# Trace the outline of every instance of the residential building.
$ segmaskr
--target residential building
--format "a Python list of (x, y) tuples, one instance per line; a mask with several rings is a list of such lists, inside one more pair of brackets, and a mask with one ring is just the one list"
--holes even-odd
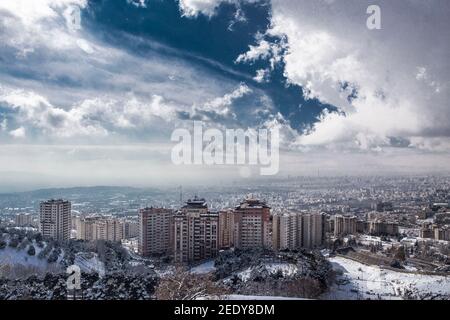
[(215, 257), (218, 252), (219, 243), (218, 239), (219, 229), (219, 213), (213, 212), (209, 212), (206, 200), (195, 197), (193, 200), (189, 199), (179, 212), (175, 214), (171, 228), (171, 243), (175, 262), (194, 262)]
[(118, 242), (124, 239), (124, 230), (123, 223), (120, 219), (111, 217), (107, 217), (92, 215), (94, 216), (80, 217), (76, 217), (76, 223), (77, 239), (89, 241), (101, 240), (114, 241)]
[(123, 225), (122, 221), (116, 218), (102, 218), (94, 222), (93, 227), (93, 240), (104, 240), (118, 242), (124, 239), (123, 231), (124, 231)]
[(71, 202), (60, 199), (58, 200), (51, 199), (53, 200), (44, 201), (40, 203), (39, 229), (44, 238), (45, 237), (52, 238), (56, 240), (67, 240), (70, 238), (71, 226)]
[(231, 208), (227, 210), (223, 210), (219, 212), (219, 248), (222, 249), (230, 248), (234, 246), (234, 235), (235, 231), (234, 216), (234, 212)]
[(324, 242), (325, 238), (325, 214), (321, 213), (308, 213), (302, 215), (302, 247), (308, 248), (310, 249), (322, 246)]
[(29, 226), (33, 224), (33, 218), (31, 214), (27, 213), (20, 213), (15, 216), (15, 222), (16, 226)]
[(387, 235), (394, 236), (399, 234), (399, 228), (398, 223), (392, 222), (388, 222), (380, 220), (374, 220), (369, 222), (369, 233), (372, 235)]
[(270, 212), (270, 207), (266, 205), (266, 203), (257, 199), (249, 198), (242, 202), (234, 210), (235, 214), (234, 218), (235, 230), (235, 235), (234, 244), (236, 248), (244, 249), (259, 248), (272, 248), (272, 218)]
[(138, 221), (134, 221), (124, 220), (123, 223), (124, 230), (123, 232), (124, 234), (124, 238), (127, 239), (134, 238), (139, 236), (139, 223)]
[(94, 237), (94, 229), (96, 221), (97, 221), (102, 218), (99, 216), (89, 216), (87, 217), (76, 217), (75, 220), (76, 229), (77, 235), (77, 239), (85, 240), (90, 241), (95, 240)]
[(349, 235), (356, 234), (357, 230), (357, 218), (354, 216), (335, 215), (334, 218), (334, 235), (335, 237), (339, 237)]
[(302, 236), (303, 232), (302, 223), (302, 214), (298, 212), (285, 212), (281, 213), (275, 213), (273, 216), (272, 226), (273, 244), (273, 250), (296, 249), (302, 247)]
[(170, 236), (171, 234), (172, 220), (174, 216), (174, 212), (172, 209), (147, 207), (139, 210), (139, 220), (138, 243), (138, 253), (143, 256), (170, 254), (171, 252), (171, 243)]

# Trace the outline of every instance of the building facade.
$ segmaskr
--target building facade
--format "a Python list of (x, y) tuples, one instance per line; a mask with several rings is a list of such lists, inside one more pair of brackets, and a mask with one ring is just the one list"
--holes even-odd
[(219, 248), (222, 249), (230, 248), (234, 246), (235, 231), (234, 216), (234, 211), (230, 209), (228, 210), (223, 210), (219, 212)]
[(89, 241), (102, 240), (118, 242), (124, 239), (124, 228), (123, 223), (120, 219), (111, 217), (93, 216), (88, 216), (86, 217), (76, 217), (76, 223), (77, 239)]
[(272, 248), (272, 218), (270, 212), (270, 207), (266, 205), (266, 203), (257, 199), (246, 199), (237, 206), (234, 211), (235, 215), (234, 216), (235, 232), (234, 247), (241, 249), (264, 248)]
[(124, 239), (124, 231), (123, 222), (116, 218), (109, 218), (103, 219), (103, 218), (94, 222), (93, 227), (93, 240), (102, 240), (118, 242)]
[(171, 246), (173, 250), (174, 261), (179, 263), (184, 262), (193, 262), (216, 257), (219, 247), (219, 214), (214, 212), (209, 212), (207, 204), (205, 200), (196, 197), (192, 200), (188, 200), (181, 210), (174, 215), (173, 222), (171, 228)]
[(71, 202), (60, 199), (58, 200), (51, 199), (53, 200), (44, 201), (40, 203), (39, 230), (44, 237), (62, 241), (70, 239), (71, 227)]
[(369, 221), (369, 233), (372, 235), (385, 235), (394, 236), (399, 234), (399, 227), (397, 223), (393, 222), (388, 222), (380, 220)]
[(95, 222), (101, 218), (102, 217), (96, 216), (92, 216), (88, 217), (76, 217), (75, 220), (76, 229), (77, 235), (77, 239), (85, 240), (90, 241), (94, 240), (94, 232)]
[(325, 238), (325, 214), (321, 213), (308, 213), (302, 215), (302, 247), (310, 249), (319, 247), (323, 245)]
[(20, 213), (15, 216), (15, 224), (18, 226), (29, 226), (33, 224), (33, 217), (31, 214), (27, 213)]
[(340, 237), (348, 235), (356, 234), (357, 232), (357, 218), (354, 216), (335, 215), (334, 218), (334, 236), (336, 237)]
[(138, 253), (143, 256), (159, 255), (171, 253), (171, 242), (170, 240), (172, 221), (174, 214), (173, 210), (164, 208), (147, 208), (139, 209)]
[(273, 215), (272, 227), (273, 241), (273, 250), (281, 250), (288, 249), (292, 250), (302, 247), (302, 235), (303, 231), (302, 220), (302, 214), (295, 212), (290, 212), (286, 213), (277, 213)]

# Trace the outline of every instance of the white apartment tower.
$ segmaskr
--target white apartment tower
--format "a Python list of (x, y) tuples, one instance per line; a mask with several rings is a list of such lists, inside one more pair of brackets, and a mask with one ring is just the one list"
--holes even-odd
[(295, 212), (285, 212), (281, 213), (275, 213), (273, 216), (273, 246), (274, 250), (295, 249), (302, 247), (302, 217), (301, 213)]
[(93, 240), (104, 240), (117, 242), (121, 241), (124, 237), (124, 233), (123, 222), (118, 219), (112, 218), (107, 218), (105, 219), (100, 219), (94, 222), (93, 227)]

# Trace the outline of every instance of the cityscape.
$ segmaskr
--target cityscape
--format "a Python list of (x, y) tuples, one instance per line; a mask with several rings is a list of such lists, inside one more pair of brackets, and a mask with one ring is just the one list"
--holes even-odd
[[(233, 185), (211, 188), (189, 188), (180, 186), (165, 190), (111, 187), (52, 189), (0, 195), (1, 226), (0, 259), (2, 281), (2, 299), (46, 298), (51, 299), (182, 299), (189, 297), (208, 299), (251, 299), (265, 298), (343, 300), (426, 299), (450, 299), (450, 210), (449, 199), (450, 177), (418, 176), (379, 177), (293, 177), (252, 183), (246, 187)], [(46, 297), (41, 287), (29, 281), (29, 277), (36, 274), (45, 280), (49, 271), (66, 279), (65, 268), (73, 265), (80, 267), (82, 286), (73, 292), (63, 286)], [(173, 282), (185, 273), (189, 278), (182, 290), (173, 291)], [(115, 286), (128, 287), (121, 292), (110, 292), (105, 280), (115, 281)], [(11, 202), (21, 203), (23, 207), (10, 207)]]

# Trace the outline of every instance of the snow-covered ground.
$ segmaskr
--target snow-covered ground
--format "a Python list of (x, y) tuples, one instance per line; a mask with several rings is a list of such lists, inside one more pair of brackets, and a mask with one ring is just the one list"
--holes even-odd
[(245, 295), (240, 295), (232, 294), (230, 295), (224, 296), (225, 301), (226, 300), (306, 300), (308, 299), (300, 298), (285, 297), (275, 296), (265, 296)]
[(227, 295), (216, 297), (201, 297), (197, 299), (200, 300), (218, 300), (216, 299), (225, 300), (258, 300), (262, 301), (267, 300), (306, 300), (308, 299), (298, 298), (287, 297), (273, 296), (265, 296), (249, 295), (245, 295), (229, 294), (231, 295)]
[(279, 271), (281, 271), (284, 277), (289, 277), (294, 276), (298, 271), (298, 269), (297, 265), (288, 263), (270, 263), (265, 265), (266, 269), (272, 274), (276, 273)]
[(81, 270), (88, 273), (93, 272), (94, 272), (98, 273), (101, 277), (105, 275), (105, 266), (103, 262), (99, 260), (99, 259), (96, 253), (77, 253), (75, 257), (75, 259), (74, 264), (80, 267)]
[[(280, 270), (282, 273), (284, 277), (288, 277), (293, 276), (297, 273), (298, 269), (298, 268), (295, 264), (285, 263), (268, 263), (263, 266), (267, 269), (266, 270), (271, 274), (275, 274)], [(241, 281), (245, 282), (249, 280), (253, 271), (255, 267), (250, 267), (246, 269), (237, 273), (237, 275), (241, 280)]]
[(35, 246), (36, 250), (36, 254), (33, 256), (28, 255), (26, 250), (19, 250), (18, 249), (7, 246), (5, 248), (0, 250), (0, 265), (16, 265), (20, 264), (22, 265), (35, 267), (44, 270), (48, 267), (47, 259), (39, 259), (37, 256), (41, 250), (41, 249)]
[(21, 250), (11, 247), (7, 246), (0, 250), (0, 267), (6, 267), (4, 266), (15, 267), (22, 267), (20, 272), (15, 274), (21, 277), (31, 273), (35, 273), (56, 272), (61, 270), (61, 266), (59, 264), (63, 256), (63, 251), (59, 256), (57, 261), (53, 263), (47, 263), (47, 257), (39, 259), (38, 255), (44, 248), (40, 248), (33, 240), (33, 245), (35, 249), (35, 255), (31, 256), (27, 253), (29, 246)]
[(369, 246), (370, 245), (374, 245), (380, 243), (382, 244), (383, 249), (388, 249), (392, 247), (393, 245), (398, 244), (398, 242), (392, 239), (391, 241), (383, 241), (382, 242), (381, 237), (368, 235), (361, 235), (359, 239), (359, 241), (361, 244)]
[(253, 269), (254, 268), (250, 267), (238, 273), (237, 274), (237, 275), (241, 281), (245, 282), (249, 280), (251, 276), (251, 273)]
[(347, 258), (339, 257), (333, 257), (328, 259), (332, 264), (334, 269), (342, 274), (337, 276), (337, 283), (321, 298), (328, 299), (405, 299), (409, 294), (409, 297), (415, 299), (443, 297), (450, 298), (450, 276), (421, 275), (423, 274), (398, 272), (380, 268), (377, 266), (367, 266)]
[(214, 266), (214, 260), (211, 260), (191, 268), (190, 272), (196, 274), (206, 274), (212, 272), (213, 272), (217, 269)]

